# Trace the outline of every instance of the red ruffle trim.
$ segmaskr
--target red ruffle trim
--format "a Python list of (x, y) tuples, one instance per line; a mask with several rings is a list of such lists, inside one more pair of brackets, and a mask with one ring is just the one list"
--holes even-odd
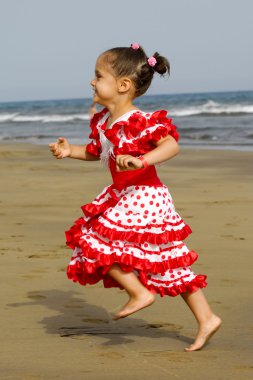
[(147, 242), (158, 245), (163, 244), (174, 241), (181, 241), (185, 239), (191, 232), (190, 226), (186, 225), (179, 231), (166, 231), (160, 234), (156, 234), (148, 232), (140, 233), (132, 230), (127, 232), (110, 229), (106, 227), (96, 219), (91, 218), (90, 220), (86, 221), (81, 217), (75, 221), (75, 223), (70, 229), (65, 232), (68, 246), (73, 249), (77, 246), (80, 238), (83, 234), (81, 230), (82, 226), (84, 226), (88, 228), (91, 227), (102, 236), (107, 238), (112, 241), (117, 240), (139, 243), (143, 243)]
[(94, 219), (89, 222), (92, 228), (102, 236), (107, 238), (110, 240), (125, 240), (130, 242), (141, 243), (149, 242), (149, 243), (158, 245), (163, 244), (174, 241), (181, 241), (187, 238), (192, 231), (190, 227), (186, 223), (180, 231), (170, 230), (172, 231), (165, 231), (162, 233), (158, 234), (147, 232), (140, 233), (132, 230), (127, 232), (121, 231), (117, 231), (116, 228), (114, 230), (104, 226), (98, 219)]
[[(197, 275), (192, 281), (188, 282), (184, 282), (180, 285), (174, 284), (173, 287), (168, 288), (160, 286), (156, 286), (152, 284), (150, 285), (143, 283), (145, 287), (154, 293), (160, 294), (161, 298), (162, 297), (166, 295), (173, 297), (183, 293), (188, 292), (192, 293), (200, 289), (200, 288), (204, 288), (207, 286), (206, 277), (205, 275)], [(181, 281), (183, 281), (182, 278)]]
[[(94, 273), (93, 271), (94, 267), (92, 263), (82, 263), (78, 262), (74, 265), (69, 265), (67, 269), (67, 275), (70, 280), (77, 282), (84, 286), (87, 284), (95, 284), (102, 280), (106, 288), (117, 287), (122, 288), (118, 283), (109, 276), (107, 274), (111, 266), (98, 267)], [(170, 288), (151, 284), (149, 286), (147, 283), (147, 274), (141, 270), (139, 273), (139, 279), (147, 289), (154, 293), (160, 294), (161, 298), (165, 295), (174, 297), (180, 294), (187, 292), (191, 293), (196, 291), (200, 288), (203, 288), (207, 286), (206, 279), (206, 275), (197, 275), (191, 282), (184, 281), (181, 277), (180, 281), (183, 283), (179, 285), (174, 284)], [(120, 265), (121, 269), (127, 271), (131, 271), (136, 268), (126, 267), (121, 262)]]
[[(182, 267), (186, 267), (191, 265), (197, 260), (198, 256), (195, 251), (189, 251), (186, 255), (174, 258), (169, 258), (165, 261), (161, 262), (151, 262), (146, 258), (141, 259), (129, 254), (123, 253), (120, 256), (115, 253), (105, 254), (99, 250), (91, 248), (89, 244), (85, 240), (81, 238), (80, 234), (75, 234), (74, 239), (76, 241), (68, 241), (69, 236), (67, 231), (66, 235), (67, 237), (67, 245), (73, 249), (73, 243), (75, 247), (80, 247), (82, 251), (84, 256), (90, 259), (94, 259), (98, 260), (94, 263), (85, 262), (81, 264), (83, 267), (83, 273), (94, 273), (99, 267), (108, 268), (114, 263), (120, 264), (123, 270), (128, 272), (136, 269), (156, 274), (161, 273), (161, 274), (165, 273), (168, 269), (172, 269)], [(103, 272), (104, 274), (108, 271), (104, 268)]]
[(96, 140), (96, 145), (92, 142), (90, 142), (90, 143), (86, 145), (86, 150), (91, 154), (99, 158), (101, 153), (101, 144), (99, 140)]
[(95, 113), (90, 122), (91, 134), (90, 132), (89, 138), (95, 140), (95, 142), (93, 141), (87, 144), (86, 146), (86, 150), (91, 154), (99, 158), (101, 153), (101, 143), (99, 137), (99, 133), (97, 127), (98, 122), (101, 120), (108, 111), (105, 107), (103, 110), (97, 113)]
[(97, 205), (93, 203), (89, 203), (82, 206), (81, 207), (82, 210), (85, 215), (85, 216), (92, 217), (98, 216), (98, 215), (102, 213), (110, 207), (115, 206), (115, 204), (118, 202), (112, 198), (110, 198), (104, 202), (100, 205)]
[[(172, 124), (172, 120), (166, 117), (167, 111), (162, 110), (160, 111), (153, 112), (149, 118), (144, 117), (139, 111), (130, 116), (127, 121), (120, 121), (116, 123), (110, 128), (105, 131), (105, 135), (115, 146), (119, 146), (120, 137), (118, 132), (123, 128), (127, 139), (137, 139), (132, 145), (139, 146), (149, 141), (151, 145), (153, 141), (153, 143), (170, 134), (177, 142), (179, 139), (179, 134), (175, 125)], [(155, 131), (147, 133), (146, 135), (138, 139), (138, 135), (143, 131), (148, 128), (155, 126), (157, 124)]]
[(133, 155), (144, 154), (155, 148), (155, 147), (154, 143), (167, 136), (170, 135), (176, 139), (176, 142), (178, 139), (176, 130), (176, 126), (174, 131), (171, 129), (170, 133), (164, 126), (158, 126), (156, 130), (150, 133), (148, 133), (142, 137), (131, 142), (132, 143), (124, 142), (120, 148), (116, 146), (114, 150), (114, 154), (116, 155), (121, 154), (129, 154)]
[(98, 122), (101, 120), (108, 111), (108, 110), (109, 109), (105, 108), (99, 112), (95, 113), (90, 122), (90, 124), (91, 132), (89, 136), (91, 139), (95, 139), (99, 140), (99, 133), (97, 127)]

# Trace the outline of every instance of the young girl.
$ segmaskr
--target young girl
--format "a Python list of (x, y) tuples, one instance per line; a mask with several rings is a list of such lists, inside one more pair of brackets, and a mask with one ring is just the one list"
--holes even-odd
[(155, 300), (154, 294), (174, 296), (180, 294), (193, 313), (198, 323), (198, 332), (194, 343), (185, 351), (193, 351), (201, 349), (221, 324), (221, 319), (212, 312), (200, 288), (204, 288), (206, 276), (194, 274), (190, 266), (198, 257), (194, 251), (188, 249), (182, 241), (191, 233), (190, 227), (186, 224), (175, 210), (171, 196), (166, 186), (162, 184), (157, 175), (154, 165), (175, 157), (179, 150), (177, 142), (179, 136), (175, 127), (167, 116), (167, 112), (162, 110), (151, 113), (146, 113), (136, 108), (132, 102), (135, 98), (144, 94), (150, 86), (154, 73), (169, 74), (169, 61), (157, 53), (149, 58), (138, 44), (132, 44), (131, 47), (114, 48), (104, 52), (97, 59), (94, 79), (90, 82), (94, 92), (93, 101), (105, 107), (101, 112), (95, 114), (91, 121), (91, 142), (84, 146), (70, 145), (66, 139), (61, 137), (57, 142), (50, 144), (50, 150), (58, 160), (66, 157), (84, 160), (101, 160), (110, 170), (113, 182), (111, 186), (106, 187), (92, 202), (82, 206), (83, 214), (66, 233), (67, 243), (74, 251), (67, 272), (68, 277), (74, 281), (78, 281), (81, 285), (94, 284), (103, 279), (104, 287), (118, 287), (125, 289), (130, 299), (114, 317), (116, 321), (152, 304)]

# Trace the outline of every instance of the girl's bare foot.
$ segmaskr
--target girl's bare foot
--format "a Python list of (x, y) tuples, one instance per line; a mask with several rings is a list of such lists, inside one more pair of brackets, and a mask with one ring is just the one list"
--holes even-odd
[(190, 352), (200, 350), (205, 346), (212, 336), (220, 327), (222, 323), (221, 319), (217, 316), (213, 314), (211, 318), (207, 322), (202, 324), (199, 326), (199, 330), (195, 341), (190, 347), (186, 348), (185, 349), (186, 352)]
[(155, 300), (155, 296), (151, 293), (148, 291), (146, 292), (141, 293), (143, 294), (138, 294), (138, 296), (134, 297), (130, 297), (129, 301), (127, 303), (113, 318), (113, 320), (118, 320), (118, 319), (127, 317), (127, 316), (136, 312), (142, 309), (151, 305)]

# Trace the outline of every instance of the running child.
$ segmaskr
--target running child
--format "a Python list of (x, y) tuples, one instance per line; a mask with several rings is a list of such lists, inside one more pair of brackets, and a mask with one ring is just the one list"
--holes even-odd
[(66, 233), (67, 243), (73, 253), (67, 272), (68, 278), (83, 285), (103, 281), (104, 287), (118, 287), (126, 290), (129, 300), (114, 317), (116, 321), (153, 304), (156, 294), (171, 296), (181, 295), (195, 317), (198, 324), (198, 331), (194, 343), (186, 351), (200, 350), (221, 325), (221, 319), (213, 313), (201, 289), (206, 286), (206, 275), (194, 273), (190, 266), (197, 260), (197, 253), (187, 248), (183, 241), (192, 231), (176, 211), (168, 189), (157, 176), (155, 165), (173, 158), (179, 151), (177, 129), (163, 109), (147, 113), (137, 108), (133, 103), (134, 99), (146, 93), (156, 72), (161, 75), (169, 74), (170, 66), (168, 60), (157, 53), (148, 58), (141, 45), (133, 44), (129, 47), (113, 48), (104, 52), (98, 57), (95, 68), (95, 78), (90, 82), (94, 92), (93, 101), (105, 107), (102, 111), (95, 114), (91, 121), (91, 142), (86, 145), (72, 145), (63, 137), (50, 145), (51, 152), (58, 160), (66, 157), (88, 161), (99, 160), (110, 170), (113, 184), (107, 187), (91, 202), (82, 206), (83, 214)]

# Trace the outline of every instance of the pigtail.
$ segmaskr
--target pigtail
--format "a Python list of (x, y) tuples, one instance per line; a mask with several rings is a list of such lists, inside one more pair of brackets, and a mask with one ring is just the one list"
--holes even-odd
[(170, 64), (167, 58), (162, 56), (157, 52), (153, 54), (154, 59), (155, 57), (156, 63), (153, 67), (154, 71), (158, 73), (163, 76), (163, 75), (170, 74)]

